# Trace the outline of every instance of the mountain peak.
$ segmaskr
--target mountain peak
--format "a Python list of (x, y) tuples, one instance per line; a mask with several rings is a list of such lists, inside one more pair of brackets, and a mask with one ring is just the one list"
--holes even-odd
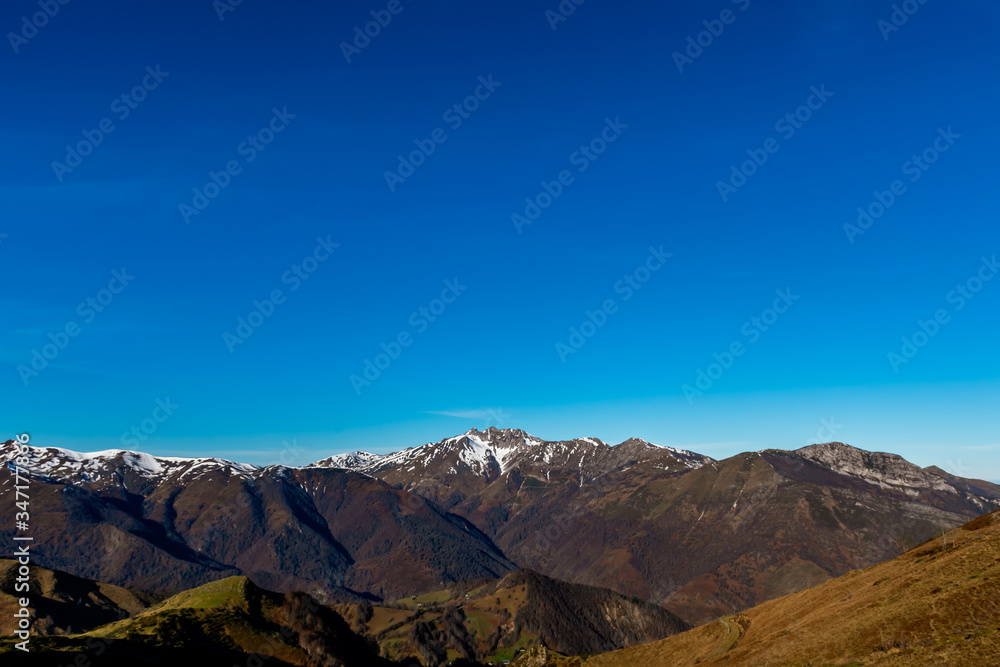
[(618, 446), (628, 445), (645, 447), (649, 448), (670, 449), (656, 445), (638, 437), (633, 437), (626, 440), (619, 445)]
[[(62, 448), (27, 445), (24, 460), (19, 466), (37, 476), (60, 479), (70, 484), (79, 485), (87, 482), (118, 481), (124, 484), (122, 475), (130, 474), (146, 480), (156, 480), (173, 476), (183, 477), (198, 476), (215, 471), (219, 471), (238, 476), (247, 476), (258, 470), (257, 466), (249, 465), (218, 458), (191, 458), (154, 456), (147, 453), (118, 449), (112, 449), (93, 452), (79, 452)], [(13, 458), (13, 441), (6, 441), (0, 449), (0, 459), (9, 460)]]
[(941, 477), (910, 462), (898, 455), (884, 452), (871, 452), (840, 442), (831, 442), (807, 446), (794, 451), (808, 460), (816, 462), (838, 473), (859, 478), (883, 488), (907, 489), (926, 488), (958, 494), (957, 490)]

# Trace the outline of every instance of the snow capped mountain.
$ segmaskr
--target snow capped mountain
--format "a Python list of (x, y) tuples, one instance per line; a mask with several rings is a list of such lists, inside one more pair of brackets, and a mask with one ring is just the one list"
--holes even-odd
[[(308, 465), (304, 469), (348, 469), (408, 490), (420, 489), (448, 507), (500, 480), (519, 489), (527, 478), (542, 482), (583, 484), (606, 475), (627, 473), (632, 482), (653, 477), (683, 474), (716, 463), (712, 458), (681, 449), (656, 445), (635, 437), (613, 446), (591, 436), (559, 441), (544, 441), (519, 429), (490, 428), (484, 431), (473, 429), (461, 435), (388, 454), (378, 454), (360, 451), (332, 456)], [(155, 456), (145, 453), (115, 449), (85, 453), (60, 448), (28, 446), (25, 469), (39, 477), (78, 486), (88, 484), (133, 488), (170, 480), (182, 483), (205, 477), (253, 479), (265, 468), (218, 458), (188, 458)], [(990, 505), (972, 488), (936, 469), (923, 469), (894, 454), (863, 451), (842, 443), (825, 443), (802, 448), (790, 454), (848, 477), (852, 477), (881, 488), (901, 492), (914, 497), (925, 491), (964, 496), (985, 509)], [(0, 461), (9, 461), (14, 455), (14, 442), (0, 443)]]
[[(490, 428), (484, 431), (473, 429), (461, 435), (384, 455), (360, 451), (337, 455), (312, 463), (304, 468), (334, 468), (350, 470), (398, 484), (403, 476), (411, 487), (422, 481), (457, 475), (468, 476), (490, 482), (515, 470), (548, 478), (550, 473), (571, 470), (588, 477), (593, 477), (639, 464), (651, 465), (658, 471), (681, 472), (709, 464), (713, 459), (692, 452), (654, 445), (636, 437), (613, 447), (592, 436), (563, 441), (544, 441), (521, 430)], [(168, 479), (189, 479), (215, 473), (246, 478), (255, 475), (262, 467), (216, 458), (189, 458), (156, 456), (135, 451), (112, 449), (94, 452), (78, 452), (56, 447), (28, 446), (27, 461), (22, 467), (36, 475), (77, 485), (91, 483), (116, 485), (147, 481), (156, 483)], [(0, 462), (14, 457), (14, 442), (0, 443)]]
[(359, 451), (336, 455), (312, 464), (306, 467), (318, 467), (341, 468), (356, 471), (381, 459), (382, 455), (365, 452)]
[(541, 471), (574, 469), (592, 475), (600, 475), (638, 462), (659, 461), (660, 469), (678, 472), (697, 468), (710, 463), (712, 459), (692, 452), (654, 445), (636, 437), (613, 447), (591, 436), (565, 441), (545, 441), (518, 429), (499, 429), (492, 427), (484, 431), (473, 429), (463, 434), (390, 454), (380, 455), (361, 452), (338, 455), (317, 462), (308, 467), (340, 467), (379, 477), (420, 476), (437, 473), (448, 475), (472, 474), (492, 481), (518, 468), (525, 472), (539, 467)]
[(640, 451), (647, 450), (663, 450), (667, 452), (690, 469), (697, 469), (714, 461), (712, 458), (686, 450), (677, 449), (672, 447), (653, 444), (646, 441), (640, 438), (632, 438), (617, 446), (620, 447), (631, 447)]
[[(434, 590), (445, 582), (497, 577), (515, 568), (490, 540), (470, 524), (419, 497), (372, 478), (337, 469), (257, 467), (219, 459), (162, 457), (121, 450), (82, 453), (51, 447), (28, 446), (16, 462), (12, 460), (20, 451), (11, 441), (0, 445), (0, 464), (24, 469), (30, 481), (33, 538), (47, 546), (37, 557), (37, 565), (62, 568), (72, 574), (166, 595), (230, 575), (245, 575), (285, 591), (309, 590), (313, 595), (339, 601), (357, 599), (358, 592), (393, 599)], [(0, 475), (0, 500), (13, 508), (15, 475)], [(0, 541), (10, 544), (15, 525), (0, 526)]]
[[(238, 477), (247, 477), (258, 470), (256, 466), (215, 458), (196, 458), (158, 457), (145, 453), (123, 450), (107, 450), (83, 453), (61, 448), (28, 446), (20, 467), (39, 478), (56, 480), (75, 485), (87, 483), (108, 484), (128, 483), (127, 478), (158, 483), (167, 479), (191, 479), (215, 472)], [(8, 466), (12, 468), (15, 451), (13, 440), (0, 444), (0, 461), (6, 461)]]

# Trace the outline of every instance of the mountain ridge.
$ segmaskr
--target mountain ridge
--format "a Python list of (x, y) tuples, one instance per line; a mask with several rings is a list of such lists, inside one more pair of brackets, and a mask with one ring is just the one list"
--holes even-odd
[[(443, 582), (494, 576), (521, 566), (567, 582), (606, 588), (661, 604), (691, 623), (751, 606), (895, 556), (917, 543), (1000, 506), (1000, 485), (953, 476), (935, 467), (921, 468), (894, 454), (865, 451), (842, 443), (822, 443), (793, 450), (767, 449), (717, 460), (684, 450), (656, 446), (636, 437), (613, 446), (593, 438), (546, 442), (517, 429), (490, 428), (385, 455), (358, 453), (330, 457), (301, 467), (256, 467), (219, 459), (179, 459), (118, 450), (100, 451), (94, 458), (58, 448), (30, 448), (26, 469), (53, 491), (48, 507), (63, 525), (83, 528), (59, 536), (55, 544), (76, 544), (95, 554), (111, 540), (127, 545), (112, 582), (162, 593), (243, 572), (274, 591), (301, 588), (342, 601), (369, 594), (381, 599), (439, 588)], [(44, 565), (89, 578), (109, 580), (108, 564), (87, 558), (78, 562), (56, 549)], [(155, 563), (142, 572), (133, 567), (136, 561)], [(0, 458), (10, 458), (10, 442), (0, 448)], [(10, 482), (2, 480), (0, 494), (10, 491)]]
[[(249, 575), (261, 586), (280, 591), (305, 590), (324, 601), (341, 601), (398, 596), (426, 590), (447, 581), (501, 575), (516, 568), (490, 539), (464, 518), (447, 512), (432, 502), (373, 478), (345, 470), (274, 467), (258, 468), (211, 459), (171, 460), (166, 467), (158, 458), (130, 452), (104, 452), (90, 460), (66, 450), (29, 447), (24, 471), (32, 478), (33, 529), (36, 540), (47, 545), (33, 562), (80, 577), (167, 595), (228, 576)], [(13, 494), (13, 475), (0, 478), (0, 500)], [(9, 467), (14, 451), (9, 442), (0, 451)], [(9, 539), (12, 527), (0, 527), (0, 539)]]
[[(520, 565), (563, 580), (607, 587), (664, 605), (693, 623), (823, 582), (833, 576), (895, 556), (931, 536), (1000, 506), (1000, 485), (952, 476), (934, 467), (922, 468), (893, 453), (868, 451), (838, 442), (812, 444), (792, 450), (765, 449), (716, 460), (704, 457), (687, 466), (673, 451), (633, 439), (611, 447), (594, 438), (546, 442), (518, 430), (488, 429), (484, 434), (475, 430), (398, 454), (363, 456), (360, 461), (324, 460), (312, 465), (358, 465), (360, 471), (429, 498), (476, 524)], [(505, 466), (463, 466), (457, 451), (470, 437), (482, 448), (494, 447)], [(512, 449), (511, 440), (528, 442)]]
[[(77, 472), (85, 477), (94, 462), (120, 460), (124, 466), (144, 477), (204, 475), (216, 470), (228, 470), (231, 474), (248, 475), (268, 469), (338, 468), (366, 474), (389, 465), (411, 461), (419, 455), (451, 443), (470, 444), (480, 448), (475, 453), (482, 455), (484, 450), (500, 453), (503, 458), (498, 461), (501, 471), (506, 471), (505, 460), (513, 454), (522, 454), (534, 447), (559, 446), (582, 443), (598, 448), (625, 450), (644, 449), (669, 453), (687, 463), (688, 469), (695, 469), (718, 460), (692, 451), (655, 444), (638, 437), (631, 437), (613, 446), (591, 436), (550, 441), (537, 438), (520, 429), (501, 429), (490, 427), (484, 431), (473, 428), (462, 434), (385, 454), (356, 450), (334, 455), (300, 466), (276, 464), (261, 466), (218, 457), (189, 457), (161, 456), (130, 449), (110, 449), (91, 452), (81, 452), (60, 447), (30, 445), (24, 448), (28, 453), (28, 464), (21, 466), (44, 477)], [(931, 477), (958, 478), (936, 466), (921, 468), (895, 453), (865, 450), (839, 441), (832, 441), (804, 446), (796, 449), (771, 448), (743, 453), (780, 452), (799, 454), (834, 467), (836, 455), (849, 454), (855, 460), (890, 462), (911, 466)], [(526, 447), (511, 446), (492, 448), (498, 436), (502, 438), (520, 438)], [(861, 466), (848, 467), (840, 464), (840, 470), (875, 482), (877, 475), (864, 475)], [(10, 459), (15, 440), (0, 442), (0, 458)], [(486, 467), (486, 462), (481, 458), (470, 458), (465, 460)], [(985, 480), (972, 480), (992, 485), (996, 483)], [(864, 466), (871, 470), (873, 465)]]

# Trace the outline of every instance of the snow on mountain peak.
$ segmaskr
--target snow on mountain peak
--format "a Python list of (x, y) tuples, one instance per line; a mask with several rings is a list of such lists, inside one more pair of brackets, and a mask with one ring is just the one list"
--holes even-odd
[[(74, 484), (78, 484), (103, 478), (114, 479), (121, 472), (128, 470), (144, 478), (151, 479), (173, 475), (186, 476), (222, 470), (242, 477), (260, 469), (256, 466), (215, 458), (158, 457), (145, 453), (128, 450), (111, 449), (92, 452), (81, 452), (55, 447), (45, 447), (29, 445), (24, 450), (19, 467), (35, 475), (56, 478)], [(14, 449), (0, 448), (0, 458), (10, 462), (14, 457)]]
[(375, 454), (359, 450), (357, 451), (335, 455), (321, 461), (316, 462), (306, 467), (322, 467), (341, 468), (351, 470), (355, 470), (365, 466), (373, 464), (384, 457), (381, 455)]

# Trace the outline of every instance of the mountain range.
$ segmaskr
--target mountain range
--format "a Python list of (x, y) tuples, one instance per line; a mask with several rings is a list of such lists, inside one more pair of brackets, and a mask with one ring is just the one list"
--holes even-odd
[(999, 664), (1000, 654), (1000, 513), (994, 511), (958, 528), (948, 531), (892, 560), (852, 572), (811, 589), (783, 597), (733, 615), (721, 617), (690, 631), (663, 640), (583, 659), (563, 657), (541, 646), (531, 648), (512, 663), (517, 667), (631, 667), (637, 665), (688, 667), (707, 665), (818, 665), (900, 667), (932, 665), (955, 667), (985, 667)]
[(320, 460), (311, 467), (341, 467), (369, 475), (425, 497), (476, 525), (518, 564), (556, 578), (608, 588), (660, 604), (696, 624), (891, 558), (935, 535), (1000, 506), (1000, 485), (955, 477), (935, 467), (921, 468), (893, 454), (867, 452), (841, 443), (816, 444), (793, 451), (774, 449), (744, 453), (719, 461), (692, 452), (657, 446), (636, 438), (611, 446), (593, 437), (554, 442), (540, 440), (522, 431), (490, 428), (384, 456), (360, 452)]
[[(178, 459), (118, 450), (85, 454), (54, 448), (31, 447), (27, 469), (33, 478), (32, 501), (38, 564), (82, 577), (163, 596), (230, 576), (244, 575), (263, 588), (280, 592), (305, 591), (325, 603), (376, 603), (423, 594), (473, 580), (498, 580), (521, 566), (555, 579), (602, 588), (662, 606), (692, 625), (822, 583), (854, 569), (872, 566), (1000, 506), (1000, 485), (952, 476), (937, 468), (922, 468), (891, 454), (867, 452), (841, 443), (818, 444), (793, 451), (769, 449), (719, 460), (633, 438), (612, 446), (592, 437), (548, 442), (519, 430), (490, 428), (385, 455), (360, 452), (336, 456), (302, 467), (256, 467), (219, 459)], [(12, 493), (10, 475), (0, 481), (0, 499)], [(13, 444), (0, 445), (0, 460), (13, 458)]]
[[(304, 590), (324, 601), (394, 598), (438, 588), (445, 582), (499, 576), (516, 568), (490, 540), (466, 520), (418, 496), (359, 473), (336, 469), (258, 468), (219, 459), (174, 459), (114, 450), (86, 455), (55, 448), (31, 448), (25, 467), (31, 477), (32, 536), (38, 546), (33, 563), (95, 580), (166, 596), (227, 576), (246, 575), (263, 587), (284, 592)], [(0, 479), (0, 499), (13, 494), (13, 475)], [(14, 451), (9, 442), (0, 449), (0, 457), (9, 461)], [(9, 526), (0, 533), (9, 540)]]

